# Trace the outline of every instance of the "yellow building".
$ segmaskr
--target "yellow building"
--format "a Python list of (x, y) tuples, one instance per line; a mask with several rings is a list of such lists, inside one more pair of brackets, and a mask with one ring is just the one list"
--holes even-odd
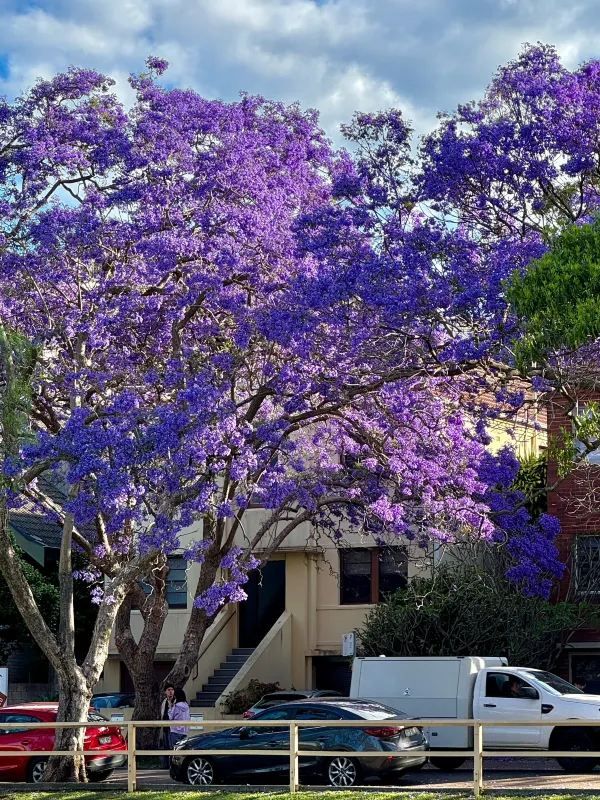
[[(246, 587), (249, 600), (240, 604), (232, 604), (221, 610), (204, 639), (197, 664), (184, 688), (188, 697), (207, 718), (221, 716), (223, 695), (246, 686), (253, 677), (263, 682), (278, 682), (283, 689), (334, 689), (344, 692), (349, 688), (349, 658), (342, 655), (342, 637), (361, 627), (367, 613), (385, 594), (403, 586), (414, 574), (429, 574), (434, 564), (445, 555), (445, 547), (427, 553), (407, 543), (394, 547), (378, 548), (372, 538), (347, 532), (343, 547), (317, 540), (309, 524), (305, 523), (295, 530), (260, 570), (254, 573)], [(155, 667), (158, 676), (165, 676), (176, 658), (183, 638), (198, 576), (198, 566), (173, 558), (169, 591), (170, 610), (162, 632)], [(493, 451), (509, 443), (522, 458), (545, 447), (545, 412), (538, 407), (537, 398), (531, 398), (527, 406), (510, 422), (494, 422), (490, 429)], [(132, 686), (113, 642), (98, 692), (129, 691)], [(248, 510), (247, 535), (260, 526), (265, 512), (259, 509)], [(142, 622), (139, 612), (135, 612), (131, 627), (134, 635), (141, 630)], [(202, 536), (201, 530), (195, 529), (182, 538), (189, 542)]]
[[(425, 553), (402, 546), (379, 548), (370, 538), (349, 535), (343, 546), (308, 547), (309, 531), (306, 527), (297, 531), (261, 569), (252, 574), (247, 586), (248, 600), (239, 604), (231, 604), (221, 610), (204, 639), (197, 665), (184, 688), (188, 697), (207, 718), (220, 717), (222, 695), (246, 686), (253, 677), (264, 682), (278, 682), (283, 689), (335, 689), (343, 692), (349, 689), (349, 659), (342, 656), (342, 637), (361, 626), (367, 612), (387, 593), (403, 586), (412, 575), (426, 569)], [(178, 653), (187, 622), (199, 569), (195, 563), (185, 567), (175, 559), (169, 589), (170, 610), (162, 632), (155, 664), (158, 674), (166, 675)], [(132, 686), (113, 642), (98, 692), (126, 691)], [(133, 612), (132, 629), (135, 636), (143, 624), (139, 612)]]

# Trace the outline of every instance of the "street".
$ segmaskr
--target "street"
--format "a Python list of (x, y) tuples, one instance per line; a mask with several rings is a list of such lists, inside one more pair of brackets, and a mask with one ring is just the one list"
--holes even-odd
[[(600, 770), (588, 774), (572, 775), (561, 770), (553, 759), (517, 759), (496, 758), (486, 759), (484, 775), (485, 789), (505, 792), (531, 791), (558, 792), (565, 790), (600, 793)], [(428, 765), (423, 770), (406, 774), (394, 787), (400, 791), (467, 791), (471, 791), (473, 777), (472, 762), (466, 760), (464, 766), (457, 770), (444, 772)], [(165, 770), (138, 770), (138, 788), (162, 786), (188, 788), (183, 784), (178, 784), (172, 781)], [(126, 786), (127, 778), (126, 770), (118, 770), (107, 783)], [(377, 784), (369, 784), (375, 788), (383, 788)]]

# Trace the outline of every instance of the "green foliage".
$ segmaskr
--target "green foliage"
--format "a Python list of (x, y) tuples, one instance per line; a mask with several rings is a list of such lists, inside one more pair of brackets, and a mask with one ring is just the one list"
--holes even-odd
[(514, 589), (505, 579), (489, 575), (471, 566), (458, 569), (440, 568), (432, 578), (413, 579), (407, 588), (390, 596), (388, 600), (370, 611), (358, 635), (365, 655), (408, 656), (506, 656), (511, 663), (550, 669), (559, 655), (561, 647), (572, 630), (600, 624), (600, 612), (595, 606), (562, 602), (552, 603), (536, 597), (525, 597)]
[[(21, 615), (15, 605), (5, 580), (0, 575), (0, 606), (2, 613), (0, 621), (0, 663), (5, 663), (7, 657), (14, 649), (22, 645), (30, 645), (33, 641)], [(56, 630), (58, 625), (59, 611), (59, 594), (56, 581), (49, 578), (19, 555), (20, 564), (45, 621), (51, 629)]]
[(548, 353), (577, 348), (600, 337), (600, 220), (592, 224), (567, 228), (557, 237), (548, 253), (531, 265), (525, 274), (513, 274), (508, 289), (508, 297), (517, 315), (524, 322), (525, 334), (516, 345), (516, 353), (519, 366), (524, 370), (536, 363), (545, 362)]
[(547, 453), (532, 454), (520, 460), (520, 469), (512, 486), (523, 493), (527, 499), (527, 508), (533, 519), (537, 520), (541, 514), (547, 512), (547, 496), (545, 490), (547, 486)]
[[(37, 359), (37, 350), (22, 336), (0, 325), (0, 379), (2, 386), (0, 393), (0, 444), (3, 454), (14, 452), (18, 439), (28, 435), (28, 415), (31, 397), (31, 378)], [(0, 488), (6, 484), (5, 476), (0, 476)]]
[(281, 690), (279, 683), (263, 683), (256, 679), (251, 679), (246, 688), (233, 691), (225, 696), (222, 704), (224, 708), (224, 712), (228, 714), (241, 714), (252, 706), (265, 694)]

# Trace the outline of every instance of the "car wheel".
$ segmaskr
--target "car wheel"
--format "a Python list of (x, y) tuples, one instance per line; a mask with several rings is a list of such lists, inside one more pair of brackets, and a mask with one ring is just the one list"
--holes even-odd
[(212, 785), (215, 781), (215, 771), (211, 761), (203, 757), (198, 756), (188, 759), (185, 765), (184, 772), (185, 782), (191, 785), (200, 785), (205, 786)]
[(34, 758), (29, 762), (27, 770), (27, 782), (38, 783), (42, 782), (48, 761), (46, 758)]
[(330, 785), (342, 788), (353, 786), (357, 784), (359, 777), (359, 767), (354, 759), (344, 756), (338, 756), (328, 761), (326, 772), (328, 781)]
[[(574, 732), (559, 738), (559, 745), (556, 749), (568, 750), (575, 752), (583, 752), (595, 749), (591, 737), (585, 732)], [(592, 771), (598, 763), (597, 759), (580, 757), (575, 758), (561, 757), (556, 759), (564, 771), (571, 773), (579, 773)]]
[(90, 782), (101, 782), (107, 780), (113, 773), (113, 769), (108, 769), (110, 770), (105, 770), (92, 772), (88, 771), (88, 778)]
[(442, 771), (452, 771), (459, 768), (464, 763), (465, 759), (458, 757), (444, 757), (438, 758), (434, 757), (430, 757), (429, 762), (438, 769)]

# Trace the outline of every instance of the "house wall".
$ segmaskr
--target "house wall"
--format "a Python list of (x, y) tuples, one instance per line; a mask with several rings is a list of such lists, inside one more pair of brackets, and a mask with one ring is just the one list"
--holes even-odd
[[(271, 679), (278, 680), (283, 688), (313, 688), (312, 658), (318, 656), (341, 655), (342, 635), (360, 627), (372, 605), (341, 605), (340, 600), (339, 577), (339, 551), (333, 546), (317, 551), (291, 548), (278, 553), (273, 559), (286, 561), (286, 588), (285, 607), (290, 616), (289, 631), (284, 638), (276, 659), (269, 667)], [(213, 630), (220, 625), (219, 617), (209, 631), (199, 660), (197, 675), (193, 674), (184, 689), (192, 698), (227, 654), (237, 643), (236, 608), (232, 607), (228, 621), (213, 642)], [(171, 609), (164, 626), (157, 653), (159, 659), (175, 658), (180, 646), (189, 614), (189, 609)], [(118, 654), (113, 640), (103, 678), (95, 691), (116, 691), (120, 689), (120, 671)], [(188, 608), (191, 608), (193, 590), (199, 567), (191, 565), (188, 576)], [(135, 611), (132, 617), (132, 631), (136, 637), (142, 632), (142, 615)], [(425, 562), (410, 559), (409, 564), (409, 577), (423, 572)], [(353, 543), (359, 546), (374, 546), (369, 538), (356, 537)], [(264, 666), (263, 662), (258, 669), (248, 675), (248, 680), (254, 677), (263, 680)]]
[[(576, 536), (588, 534), (600, 534), (600, 507), (596, 512), (590, 498), (591, 493), (600, 493), (600, 465), (587, 465), (574, 470), (559, 481), (557, 464), (550, 459), (548, 467), (548, 484), (558, 484), (548, 495), (548, 511), (560, 520), (561, 531), (557, 540), (561, 558), (566, 565), (566, 572), (560, 586), (560, 597), (565, 598), (572, 588), (574, 547)], [(564, 430), (572, 434), (572, 424), (567, 412), (568, 406), (564, 398), (552, 397), (548, 405), (548, 441), (561, 442)], [(581, 648), (591, 647), (591, 652), (600, 647), (600, 630), (584, 630), (577, 632), (569, 646), (576, 653), (582, 653)], [(580, 400), (600, 400), (600, 394), (584, 393), (580, 395)], [(568, 651), (563, 662), (563, 672), (567, 674), (566, 664), (572, 660)], [(569, 665), (568, 673), (574, 672)]]

